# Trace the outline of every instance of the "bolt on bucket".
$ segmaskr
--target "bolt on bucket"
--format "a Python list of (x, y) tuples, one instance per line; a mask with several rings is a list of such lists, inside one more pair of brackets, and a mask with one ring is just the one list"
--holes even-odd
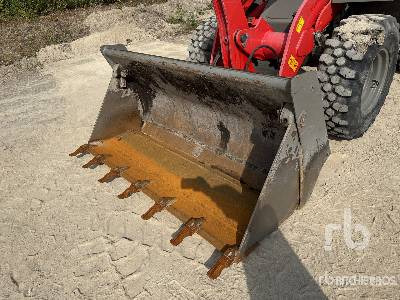
[(120, 46), (102, 46), (102, 53), (113, 68), (113, 76), (89, 142), (70, 155), (89, 153), (95, 156), (83, 167), (93, 167), (100, 164), (107, 164), (111, 171), (98, 181), (107, 183), (118, 177), (124, 178), (131, 183), (118, 197), (122, 199), (142, 190), (156, 202), (142, 217), (146, 221), (165, 209), (182, 221), (183, 225), (170, 240), (176, 247), (186, 238), (195, 234), (199, 234), (223, 253), (208, 274), (212, 279), (218, 277), (222, 270), (249, 253), (262, 238), (277, 229), (278, 225), (309, 198), (320, 170), (329, 154), (329, 149), (323, 114), (319, 85), (315, 72), (305, 73), (291, 79), (242, 72), (131, 52)]

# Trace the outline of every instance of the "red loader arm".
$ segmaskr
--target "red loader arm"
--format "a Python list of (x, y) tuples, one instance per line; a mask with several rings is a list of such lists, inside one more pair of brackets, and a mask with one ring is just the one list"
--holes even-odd
[(252, 59), (264, 60), (277, 59), (281, 60), (281, 65), (279, 73), (281, 77), (294, 77), (298, 72), (307, 56), (312, 52), (315, 46), (314, 33), (323, 31), (330, 24), (337, 12), (341, 9), (342, 5), (332, 4), (330, 0), (304, 0), (297, 12), (293, 20), (289, 33), (276, 32), (261, 15), (268, 1), (262, 1), (256, 5), (253, 0), (242, 1), (238, 0), (212, 0), (218, 24), (218, 29), (212, 54), (211, 63), (229, 68), (254, 72), (254, 67), (252, 63)]

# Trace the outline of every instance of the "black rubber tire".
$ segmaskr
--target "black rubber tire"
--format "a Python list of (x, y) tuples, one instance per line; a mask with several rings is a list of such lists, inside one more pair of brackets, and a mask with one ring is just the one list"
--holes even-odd
[(195, 30), (192, 35), (190, 43), (188, 47), (188, 61), (205, 64), (209, 64), (211, 57), (211, 53), (217, 27), (217, 22), (215, 16), (213, 16), (208, 19), (202, 22)]
[[(371, 2), (366, 5), (366, 3), (350, 3), (348, 12), (352, 15), (373, 14), (381, 14), (394, 16), (397, 20), (398, 23), (400, 23), (400, 1), (394, 0), (396, 1), (379, 1)], [(397, 71), (400, 72), (400, 50), (399, 52), (399, 58), (397, 64)]]
[[(328, 132), (331, 136), (347, 139), (352, 139), (362, 136), (368, 129), (374, 121), (380, 110), (388, 93), (395, 72), (398, 59), (399, 45), (399, 25), (393, 16), (369, 14), (353, 16), (341, 21), (340, 26), (335, 28), (331, 39), (327, 39), (325, 52), (321, 55), (318, 74), (324, 96), (323, 104)], [(364, 86), (376, 57), (384, 53), (389, 63), (387, 68), (381, 68), (387, 70), (386, 79), (381, 82), (376, 80), (379, 90), (373, 97), (362, 97), (363, 91), (368, 88)], [(370, 39), (375, 42), (368, 46), (366, 51), (361, 51), (358, 45), (342, 32), (347, 22), (369, 22), (368, 29), (362, 32), (362, 37)], [(374, 99), (369, 102), (368, 110), (365, 109), (366, 99)], [(377, 64), (383, 60), (377, 60)], [(384, 42), (382, 34), (384, 32)]]

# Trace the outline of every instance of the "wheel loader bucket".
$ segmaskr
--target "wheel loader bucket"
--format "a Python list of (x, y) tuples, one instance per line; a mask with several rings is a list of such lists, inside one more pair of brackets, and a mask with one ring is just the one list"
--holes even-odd
[(318, 80), (314, 72), (304, 73), (292, 79), (260, 75), (131, 52), (119, 46), (102, 46), (102, 53), (113, 69), (113, 75), (90, 140), (71, 155), (90, 153), (94, 156), (84, 167), (93, 167), (100, 164), (107, 164), (111, 170), (99, 182), (108, 182), (117, 177), (124, 177), (130, 184), (125, 191), (121, 191), (119, 198), (126, 198), (141, 190), (156, 202), (142, 217), (146, 220), (166, 209), (184, 223), (171, 240), (172, 245), (179, 245), (183, 239), (197, 233), (223, 253), (221, 257), (207, 274), (216, 279), (223, 269), (247, 254), (267, 235), (277, 229), (278, 225), (309, 198), (321, 168), (329, 154), (329, 148), (323, 113), (322, 102)]

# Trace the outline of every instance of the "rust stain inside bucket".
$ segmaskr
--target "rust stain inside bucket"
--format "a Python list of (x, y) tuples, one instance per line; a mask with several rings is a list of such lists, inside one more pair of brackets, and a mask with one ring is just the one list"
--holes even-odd
[(143, 188), (143, 192), (156, 201), (168, 197), (176, 198), (174, 203), (166, 209), (185, 223), (192, 218), (204, 218), (199, 234), (221, 251), (226, 245), (239, 245), (245, 232), (258, 198), (258, 192), (243, 185), (237, 180), (219, 171), (203, 165), (179, 153), (174, 152), (142, 133), (126, 133), (122, 137), (107, 139), (101, 145), (88, 149), (94, 155), (104, 155), (106, 164), (112, 169), (123, 166), (126, 168), (120, 175), (132, 183), (145, 181), (150, 183)]

